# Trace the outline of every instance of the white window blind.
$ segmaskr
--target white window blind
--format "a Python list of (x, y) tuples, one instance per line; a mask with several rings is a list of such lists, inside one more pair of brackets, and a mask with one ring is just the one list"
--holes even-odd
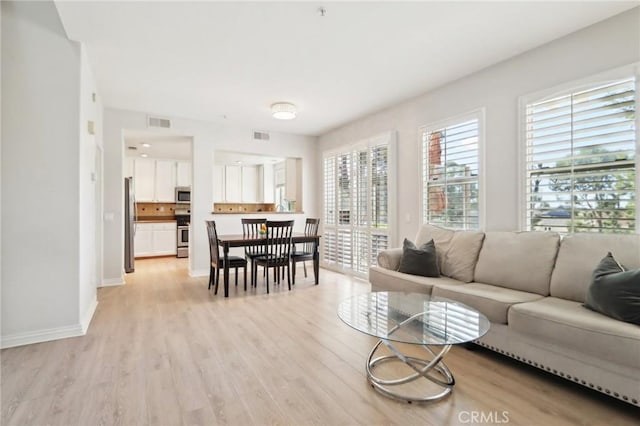
[(528, 230), (552, 230), (563, 233), (580, 232), (613, 232), (630, 233), (635, 231), (636, 173), (635, 79), (625, 79), (527, 104), (526, 109), (526, 221)]
[(426, 127), (422, 129), (423, 164), (423, 222), (458, 229), (479, 229), (479, 134), (480, 118), (479, 113), (444, 126)]
[(367, 275), (369, 266), (375, 265), (379, 251), (388, 248), (390, 239), (389, 218), (389, 141), (381, 142), (377, 139), (368, 143), (343, 149), (336, 153), (326, 154), (324, 158), (324, 199), (323, 260), (326, 266), (333, 267), (360, 275)]

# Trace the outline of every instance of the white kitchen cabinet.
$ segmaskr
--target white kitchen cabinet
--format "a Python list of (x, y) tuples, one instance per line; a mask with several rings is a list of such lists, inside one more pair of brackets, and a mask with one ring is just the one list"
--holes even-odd
[(134, 183), (136, 202), (175, 202), (176, 172), (176, 161), (170, 160), (135, 159), (134, 164)]
[(171, 160), (156, 160), (155, 181), (155, 201), (162, 202), (175, 202), (176, 172), (176, 162)]
[(175, 255), (177, 252), (177, 226), (175, 222), (168, 222), (166, 223), (137, 223), (134, 241), (134, 251), (135, 257), (146, 257), (168, 255)]
[(254, 166), (244, 166), (241, 168), (242, 178), (242, 187), (241, 194), (242, 202), (249, 203), (254, 203), (258, 201), (258, 169)]
[(225, 198), (226, 202), (241, 202), (242, 198), (242, 186), (241, 173), (242, 171), (240, 166), (225, 166)]
[(262, 184), (263, 191), (262, 202), (267, 203), (274, 203), (275, 201), (274, 194), (275, 196), (274, 175), (274, 169), (273, 165), (269, 164), (265, 164), (263, 167)]
[(135, 223), (134, 249), (134, 253), (135, 257), (153, 256), (153, 224), (139, 223)]
[(176, 186), (192, 186), (191, 172), (192, 174), (191, 167), (191, 162), (187, 161), (178, 161), (177, 164), (176, 182)]
[(177, 252), (177, 226), (175, 222), (173, 223), (164, 223), (154, 224), (153, 231), (153, 252), (155, 256), (166, 255), (175, 255)]
[(156, 161), (149, 159), (136, 159), (134, 163), (134, 186), (136, 202), (155, 201), (155, 171)]
[(218, 165), (213, 165), (213, 198), (214, 202), (225, 202), (225, 171), (224, 166)]

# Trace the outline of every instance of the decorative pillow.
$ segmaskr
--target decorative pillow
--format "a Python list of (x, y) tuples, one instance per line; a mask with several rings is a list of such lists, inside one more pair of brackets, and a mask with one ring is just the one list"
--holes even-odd
[(590, 309), (619, 320), (640, 325), (640, 269), (632, 270), (625, 270), (615, 259), (610, 251), (606, 257), (602, 259), (592, 275), (592, 279), (588, 289), (585, 306)]
[(399, 272), (415, 275), (430, 277), (439, 277), (440, 275), (436, 253), (435, 243), (432, 239), (428, 242), (417, 248), (415, 244), (405, 238), (403, 244), (403, 253), (400, 261)]

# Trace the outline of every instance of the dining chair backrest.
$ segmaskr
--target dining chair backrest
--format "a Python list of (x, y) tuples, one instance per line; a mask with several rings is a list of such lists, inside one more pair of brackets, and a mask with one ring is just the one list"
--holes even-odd
[(215, 221), (206, 221), (207, 231), (208, 231), (210, 254), (210, 261), (213, 263), (218, 264), (219, 256), (219, 250), (216, 226)]
[[(241, 220), (243, 231), (243, 237), (258, 237), (260, 233), (261, 226), (267, 222), (267, 218), (243, 218)], [(251, 246), (245, 247), (245, 253), (249, 255), (256, 255), (262, 253), (263, 247), (259, 245), (255, 246)]]
[(294, 222), (292, 219), (289, 221), (266, 221), (266, 229), (265, 252), (268, 259), (276, 258), (279, 259), (289, 259), (291, 249), (292, 233)]
[[(312, 218), (306, 218), (304, 235), (317, 235), (320, 221), (320, 219)], [(303, 243), (302, 247), (302, 251), (306, 253), (313, 253), (315, 250), (315, 245), (317, 244), (317, 240), (312, 242)]]

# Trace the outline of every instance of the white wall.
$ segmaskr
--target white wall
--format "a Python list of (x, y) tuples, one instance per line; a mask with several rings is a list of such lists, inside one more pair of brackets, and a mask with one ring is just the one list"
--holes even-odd
[[(213, 206), (213, 177), (214, 151), (219, 150), (242, 152), (285, 157), (300, 157), (303, 161), (303, 189), (305, 202), (304, 206), (305, 216), (317, 216), (319, 212), (316, 200), (318, 168), (317, 163), (316, 138), (282, 133), (271, 133), (271, 141), (252, 141), (252, 129), (221, 125), (216, 123), (176, 118), (172, 118), (171, 134), (193, 137), (193, 177), (191, 215), (192, 231), (190, 251), (190, 269), (192, 274), (208, 273), (209, 253), (208, 240), (204, 221), (209, 219)], [(124, 249), (123, 216), (123, 169), (124, 153), (123, 130), (146, 130), (146, 113), (119, 110), (106, 108), (104, 119), (104, 145), (105, 149), (104, 198), (105, 218), (104, 241), (104, 271), (105, 281), (109, 283), (123, 282)]]
[[(86, 328), (97, 303), (97, 279), (96, 268), (98, 268), (98, 257), (96, 239), (99, 233), (96, 217), (96, 208), (99, 204), (97, 198), (98, 191), (96, 186), (100, 180), (96, 174), (96, 154), (102, 129), (101, 116), (102, 107), (98, 96), (94, 77), (84, 47), (81, 46), (80, 93), (80, 111), (79, 130), (80, 134), (79, 183), (79, 227), (80, 231), (79, 250), (79, 312), (85, 316), (81, 318), (82, 326)], [(89, 121), (94, 123), (94, 134), (89, 133)]]
[[(319, 137), (319, 152), (357, 141), (388, 130), (396, 129), (398, 137), (398, 197), (399, 239), (414, 236), (421, 222), (421, 146), (418, 127), (484, 107), (486, 111), (485, 159), (483, 170), (487, 230), (517, 230), (519, 225), (518, 208), (518, 100), (519, 96), (534, 92), (640, 60), (640, 7), (629, 11), (557, 40), (408, 101), (354, 121)], [(320, 192), (316, 192), (318, 207), (322, 202)]]
[(85, 212), (90, 210), (90, 190), (84, 188), (79, 176), (87, 170), (80, 166), (84, 148), (81, 143), (81, 50), (78, 44), (67, 39), (53, 2), (3, 2), (2, 7), (2, 188), (2, 346), (6, 347), (83, 334), (83, 319), (86, 326), (91, 317), (90, 307), (95, 305), (95, 294), (81, 278), (85, 273), (85, 266), (81, 264), (81, 228)]

